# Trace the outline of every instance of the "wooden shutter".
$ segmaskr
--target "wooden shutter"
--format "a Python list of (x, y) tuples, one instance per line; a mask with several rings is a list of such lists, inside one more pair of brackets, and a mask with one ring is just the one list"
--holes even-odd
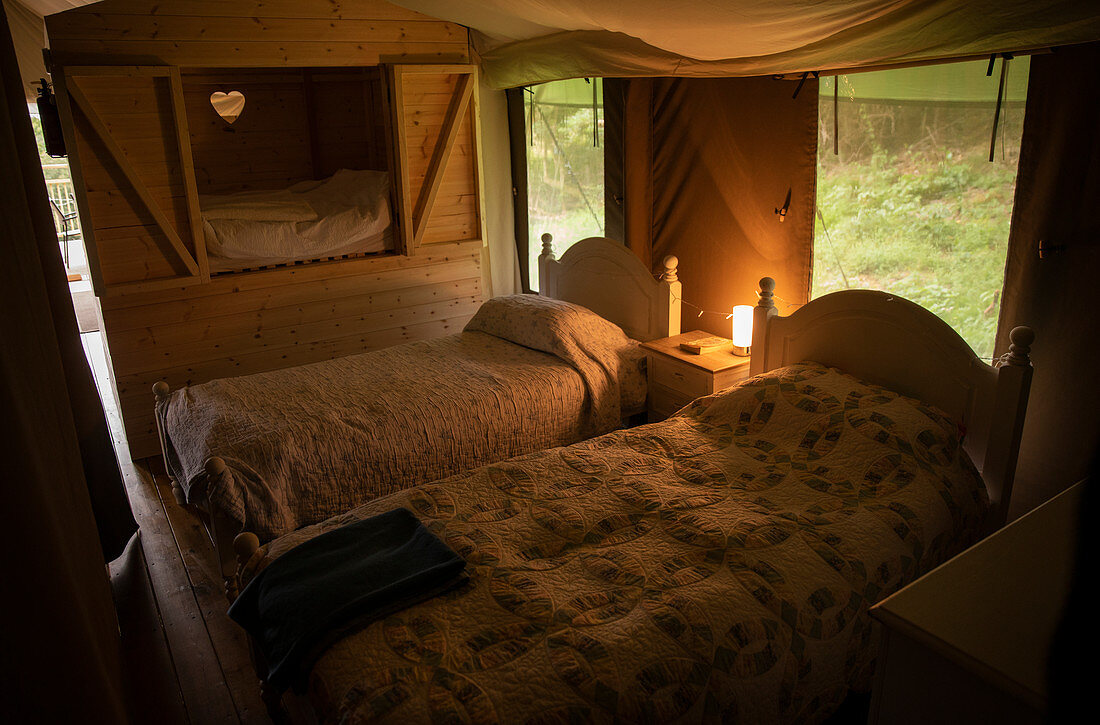
[(99, 296), (183, 286), (209, 280), (180, 75), (177, 67), (159, 66), (99, 67), (67, 67), (55, 76), (61, 112), (93, 284)]
[(468, 65), (395, 65), (388, 68), (394, 147), (394, 165), (401, 251), (412, 254), (436, 244), (469, 240), (483, 240), (483, 209), (482, 204), (476, 68)]

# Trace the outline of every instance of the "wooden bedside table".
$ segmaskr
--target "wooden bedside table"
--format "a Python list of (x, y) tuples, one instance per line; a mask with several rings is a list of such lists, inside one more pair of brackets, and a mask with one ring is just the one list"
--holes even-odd
[[(871, 608), (870, 613), (883, 627), (869, 723), (893, 725), (995, 723), (1002, 725), (1041, 725), (1048, 722), (1048, 660), (1052, 639), (1063, 616), (1076, 562), (1076, 536), (1085, 485), (1082, 481)], [(1059, 661), (1059, 672), (1087, 665)], [(1084, 652), (1084, 639), (1077, 650)], [(1074, 630), (1073, 636), (1087, 636)]]
[(642, 343), (647, 352), (648, 404), (648, 418), (650, 422), (662, 420), (697, 398), (731, 386), (748, 377), (750, 358), (737, 356), (727, 350), (698, 354), (693, 354), (680, 349), (678, 344), (712, 336), (709, 332), (695, 331), (672, 337)]

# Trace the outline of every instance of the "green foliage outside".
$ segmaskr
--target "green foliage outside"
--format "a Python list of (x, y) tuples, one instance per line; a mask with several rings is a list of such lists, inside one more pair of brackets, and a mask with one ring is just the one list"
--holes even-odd
[[(36, 138), (40, 160), (43, 167), (44, 178), (48, 180), (57, 179), (69, 179), (70, 175), (65, 158), (53, 158), (46, 154), (41, 122), (40, 118), (36, 115), (31, 116), (32, 125)], [(44, 168), (50, 166), (57, 166), (58, 164), (64, 168)]]
[[(541, 250), (541, 234), (549, 232), (554, 236), (556, 253), (559, 257), (572, 243), (590, 236), (602, 236), (604, 232), (604, 187), (603, 108), (598, 107), (598, 117), (594, 120), (593, 107), (537, 104), (532, 107), (529, 96), (526, 109), (528, 139), (527, 158), (529, 225), (529, 267), (532, 288), (538, 289), (537, 258)], [(594, 128), (599, 139), (593, 139)]]
[(988, 161), (994, 105), (871, 104), (840, 101), (840, 156), (833, 155), (833, 96), (822, 94), (819, 109), (818, 205), (812, 297), (847, 288), (871, 288), (891, 291), (926, 307), (948, 322), (982, 358), (992, 356), (997, 326), (1023, 119), (1023, 104), (1013, 104), (1005, 109), (994, 163)]

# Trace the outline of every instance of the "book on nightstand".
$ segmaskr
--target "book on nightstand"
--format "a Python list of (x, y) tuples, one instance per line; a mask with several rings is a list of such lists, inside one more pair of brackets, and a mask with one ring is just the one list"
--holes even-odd
[(679, 343), (679, 348), (687, 352), (695, 354), (701, 354), (724, 350), (731, 347), (732, 341), (729, 339), (716, 336), (710, 336)]

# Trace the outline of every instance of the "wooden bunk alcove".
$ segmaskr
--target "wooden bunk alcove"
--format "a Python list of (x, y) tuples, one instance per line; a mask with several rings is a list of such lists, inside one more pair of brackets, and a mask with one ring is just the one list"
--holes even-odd
[[(114, 391), (135, 459), (159, 453), (149, 389), (160, 380), (173, 387), (323, 360), (460, 330), (487, 294), (476, 71), (470, 63), (466, 28), (377, 0), (365, 0), (348, 7), (322, 0), (226, 0), (218, 2), (109, 0), (47, 17), (52, 67), (96, 295), (100, 301)], [(201, 199), (206, 195), (285, 188), (300, 181), (326, 178), (340, 169), (388, 171), (390, 178), (393, 251), (357, 253), (265, 266), (211, 272), (202, 228)], [(210, 101), (215, 91), (243, 93), (245, 108), (231, 124), (217, 115)]]

